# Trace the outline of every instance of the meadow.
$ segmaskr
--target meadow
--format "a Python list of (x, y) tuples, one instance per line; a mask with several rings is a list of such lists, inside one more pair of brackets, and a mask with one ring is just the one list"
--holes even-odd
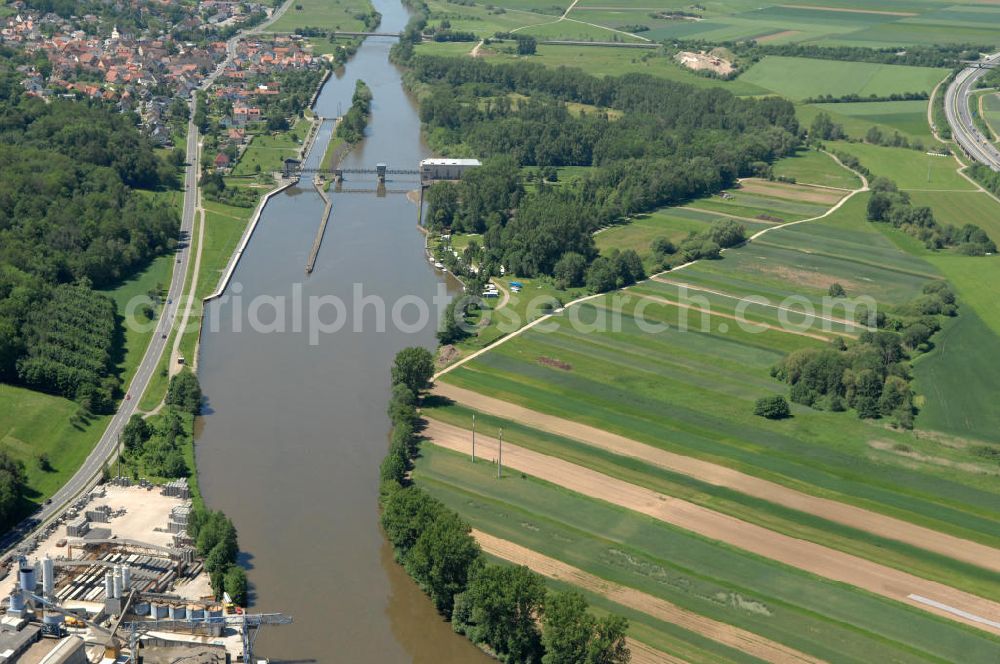
[(891, 135), (894, 130), (911, 140), (919, 140), (929, 146), (935, 143), (927, 122), (927, 101), (914, 100), (910, 101), (839, 103), (815, 104), (810, 107), (830, 114), (834, 121), (841, 123), (849, 136), (862, 138), (871, 126), (877, 126), (883, 133)]
[(911, 92), (930, 92), (938, 82), (947, 74), (946, 70), (934, 68), (801, 58), (767, 56), (739, 77), (744, 81), (772, 91), (789, 99), (796, 100), (828, 94), (835, 96), (854, 94), (864, 96)]
[(832, 151), (842, 151), (853, 155), (876, 176), (890, 177), (901, 189), (912, 190), (940, 190), (973, 191), (977, 188), (957, 172), (957, 165), (954, 159), (948, 156), (930, 155), (921, 151), (903, 148), (891, 148), (861, 143), (831, 142), (826, 146)]
[(800, 149), (795, 155), (779, 160), (773, 164), (773, 172), (775, 176), (794, 178), (797, 183), (809, 184), (847, 189), (853, 189), (860, 186), (861, 182), (857, 175), (839, 165), (830, 156), (815, 150)]
[(296, 0), (282, 16), (270, 26), (269, 31), (278, 32), (292, 32), (299, 28), (308, 27), (331, 30), (360, 31), (366, 29), (363, 21), (354, 17), (359, 14), (368, 13), (373, 10), (369, 0)]

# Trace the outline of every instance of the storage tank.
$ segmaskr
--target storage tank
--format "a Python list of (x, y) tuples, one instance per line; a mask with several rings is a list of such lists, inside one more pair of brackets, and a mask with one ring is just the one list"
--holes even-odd
[(140, 602), (133, 605), (133, 609), (134, 613), (138, 616), (144, 616), (149, 615), (150, 610), (150, 606), (148, 602)]
[(115, 566), (113, 576), (113, 589), (115, 598), (122, 598), (122, 572), (120, 566)]
[(41, 565), (42, 577), (43, 593), (45, 597), (51, 596), (54, 592), (55, 577), (53, 560), (47, 555), (42, 560), (42, 567)]
[(43, 624), (47, 627), (57, 627), (63, 623), (64, 619), (62, 614), (55, 612), (45, 612), (43, 619)]
[(105, 592), (106, 598), (111, 599), (115, 598), (114, 589), (113, 575), (110, 571), (105, 574)]
[(124, 565), (122, 568), (122, 579), (123, 591), (128, 592), (131, 587), (131, 571), (129, 565)]
[(223, 612), (221, 608), (212, 608), (207, 610), (206, 611), (206, 617), (208, 622), (213, 623), (218, 623), (223, 621)]
[(183, 620), (187, 619), (187, 608), (184, 606), (171, 607), (174, 609), (174, 618), (178, 620)]
[(191, 605), (188, 612), (191, 620), (196, 621), (203, 621), (205, 612), (203, 608), (197, 606)]
[(151, 616), (156, 619), (161, 619), (167, 617), (168, 613), (167, 606), (162, 604), (151, 604)]
[(10, 595), (9, 612), (20, 613), (25, 610), (25, 601), (23, 595), (19, 592), (15, 592)]
[(36, 580), (35, 569), (33, 565), (29, 564), (27, 558), (22, 556), (19, 560), (19, 584), (21, 590), (33, 593), (37, 584)]

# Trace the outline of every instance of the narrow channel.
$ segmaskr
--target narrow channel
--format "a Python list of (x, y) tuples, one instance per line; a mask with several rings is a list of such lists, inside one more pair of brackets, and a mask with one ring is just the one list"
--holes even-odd
[[(434, 346), (435, 315), (419, 326), (415, 307), (404, 307), (404, 320), (416, 329), (399, 329), (391, 323), (391, 306), (405, 297), (430, 302), (444, 281), (424, 257), (423, 237), (416, 227), (416, 207), (401, 194), (375, 196), (375, 175), (355, 175), (344, 187), (372, 189), (371, 193), (333, 193), (334, 207), (314, 272), (307, 277), (303, 270), (324, 206), (306, 175), (300, 185), (274, 198), (269, 204), (223, 298), (206, 307), (198, 372), (208, 402), (196, 446), (200, 483), (209, 508), (224, 510), (236, 523), (251, 582), (255, 609), (293, 614), (294, 625), (262, 631), (257, 648), (274, 662), (472, 662), (488, 660), (435, 613), (431, 602), (395, 563), (378, 526), (378, 466), (388, 446), (388, 368), (397, 350), (410, 345)], [(361, 77), (373, 90), (372, 116), (366, 140), (344, 159), (343, 168), (374, 168), (376, 162), (387, 162), (390, 168), (413, 169), (429, 151), (421, 141), (418, 109), (403, 90), (400, 71), (387, 60), (393, 40), (369, 37), (343, 71), (329, 79), (316, 104), (316, 112), (329, 119), (348, 109), (356, 80)], [(292, 320), (298, 291), (306, 320), (311, 296), (336, 296), (347, 305), (347, 324), (337, 333), (322, 334), (311, 344), (308, 321), (296, 332)], [(374, 305), (364, 310), (362, 331), (356, 332), (353, 308), (355, 286), (386, 303), (386, 326), (380, 332)], [(275, 321), (274, 307), (258, 296), (285, 298), (284, 331), (251, 330), (252, 300), (261, 304), (257, 317), (263, 323)], [(402, 30), (409, 16), (397, 0), (374, 0), (386, 31)], [(318, 163), (331, 136), (328, 122), (319, 134), (308, 163)], [(388, 183), (389, 188), (416, 188), (415, 175), (406, 182)], [(322, 311), (325, 322), (335, 319), (333, 306)]]

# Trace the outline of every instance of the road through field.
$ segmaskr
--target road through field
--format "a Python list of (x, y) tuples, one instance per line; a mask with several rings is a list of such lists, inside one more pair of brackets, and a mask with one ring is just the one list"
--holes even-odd
[(571, 584), (585, 590), (602, 596), (618, 604), (695, 633), (765, 661), (780, 664), (807, 662), (817, 664), (823, 661), (749, 631), (688, 611), (669, 602), (636, 589), (610, 582), (567, 564), (511, 542), (474, 529), (472, 533), (485, 552), (513, 563), (526, 566), (545, 577)]
[[(989, 600), (858, 557), (776, 532), (643, 487), (638, 486), (563, 460), (508, 443), (503, 446), (503, 462), (505, 466), (592, 498), (625, 508), (700, 535), (831, 580), (846, 583), (893, 600), (957, 621), (1000, 636), (1000, 603)], [(469, 452), (469, 433), (464, 429), (432, 420), (424, 433), (433, 444), (461, 453)], [(477, 435), (476, 442), (483, 458), (497, 458), (497, 439)], [(916, 600), (914, 596), (932, 600), (936, 605)]]
[(475, 410), (569, 438), (624, 456), (632, 457), (673, 472), (677, 472), (716, 486), (722, 486), (761, 499), (883, 537), (895, 540), (994, 571), (1000, 571), (1000, 551), (991, 547), (943, 533), (882, 514), (833, 500), (815, 496), (717, 464), (668, 451), (587, 425), (528, 409), (518, 405), (445, 383), (436, 383), (434, 392)]

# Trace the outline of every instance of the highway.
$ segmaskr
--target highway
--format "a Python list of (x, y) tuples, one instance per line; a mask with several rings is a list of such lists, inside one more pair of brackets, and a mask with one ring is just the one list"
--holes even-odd
[[(198, 199), (198, 167), (200, 159), (199, 132), (193, 121), (198, 95), (192, 94), (189, 102), (190, 112), (186, 142), (187, 165), (184, 180), (184, 198), (177, 257), (167, 295), (166, 304), (156, 325), (152, 338), (117, 410), (97, 444), (74, 475), (37, 511), (0, 540), (0, 550), (5, 551), (4, 560), (15, 545), (58, 516), (80, 496), (100, 482), (104, 466), (115, 454), (119, 436), (130, 418), (137, 410), (138, 404), (158, 366), (168, 342), (171, 331), (182, 313), (181, 303), (190, 256), (190, 248)], [(246, 34), (264, 31), (288, 9), (293, 0), (288, 0), (264, 22), (231, 38), (227, 45), (227, 56), (202, 82), (200, 89), (207, 90), (235, 54), (237, 41)]]
[[(952, 130), (953, 138), (972, 159), (988, 166), (996, 171), (1000, 171), (1000, 152), (980, 131), (975, 125), (969, 105), (969, 98), (979, 78), (990, 70), (984, 67), (970, 66), (960, 72), (948, 87), (945, 93), (945, 109), (948, 122)], [(985, 58), (985, 63), (1000, 63), (1000, 53)]]

